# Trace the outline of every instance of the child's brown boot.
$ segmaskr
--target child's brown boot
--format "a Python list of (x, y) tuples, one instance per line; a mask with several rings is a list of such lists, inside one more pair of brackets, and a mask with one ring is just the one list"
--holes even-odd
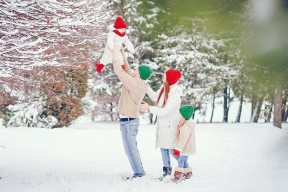
[(171, 180), (176, 183), (177, 183), (181, 180), (182, 176), (183, 172), (184, 174), (184, 169), (182, 168), (176, 167), (175, 170), (174, 174), (174, 178)]
[(185, 179), (189, 179), (193, 176), (192, 172), (192, 168), (190, 167), (186, 168), (184, 170), (183, 178)]

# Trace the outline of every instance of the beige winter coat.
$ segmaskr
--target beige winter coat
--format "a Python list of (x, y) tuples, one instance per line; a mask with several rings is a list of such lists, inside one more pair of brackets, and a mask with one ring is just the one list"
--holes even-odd
[(134, 118), (138, 118), (138, 116), (139, 110), (137, 106), (137, 102), (141, 102), (145, 94), (145, 92), (147, 85), (146, 81), (145, 81), (140, 78), (131, 76), (132, 72), (131, 73), (130, 67), (127, 61), (124, 61), (124, 66), (125, 72), (122, 68), (118, 59), (116, 62), (113, 62), (114, 71), (120, 80), (123, 84), (122, 88), (121, 89), (121, 95), (119, 99), (117, 110), (117, 112), (121, 115), (128, 117)]
[[(170, 86), (170, 92), (168, 93), (168, 97), (166, 105), (162, 107), (164, 100), (164, 92), (162, 95), (157, 106), (158, 107), (150, 107), (150, 113), (157, 115), (156, 136), (156, 147), (167, 149), (174, 149), (175, 145), (177, 128), (179, 121), (180, 117), (179, 116), (179, 110), (181, 102), (181, 100), (182, 90), (180, 86), (176, 84)], [(147, 88), (146, 92), (151, 99), (152, 100), (156, 102), (158, 98), (160, 93), (161, 88), (156, 92), (154, 92), (148, 85)]]
[(185, 156), (192, 155), (196, 153), (196, 146), (195, 133), (195, 129), (196, 123), (192, 120), (188, 121), (186, 121), (184, 125), (180, 128), (180, 132), (179, 139), (177, 140), (175, 149), (181, 152), (180, 155)]
[(113, 57), (111, 50), (113, 50), (115, 45), (119, 50), (118, 55), (118, 59), (121, 65), (123, 65), (123, 59), (122, 55), (120, 51), (120, 48), (124, 43), (125, 47), (126, 48), (127, 48), (129, 52), (134, 53), (135, 53), (134, 47), (127, 35), (126, 35), (122, 37), (113, 32), (115, 29), (112, 24), (108, 28), (109, 31), (107, 37), (107, 44), (105, 48), (104, 53), (101, 59), (100, 58), (100, 63), (104, 65), (111, 63), (112, 63)]

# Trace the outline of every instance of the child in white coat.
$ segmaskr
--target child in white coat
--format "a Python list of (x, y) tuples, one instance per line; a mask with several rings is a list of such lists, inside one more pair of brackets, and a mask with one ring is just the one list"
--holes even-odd
[(125, 22), (124, 21), (121, 17), (118, 17), (115, 22), (114, 26), (111, 25), (107, 27), (109, 31), (107, 37), (107, 44), (105, 48), (104, 53), (101, 59), (100, 58), (100, 63), (96, 63), (96, 71), (101, 74), (101, 71), (107, 64), (112, 63), (113, 58), (111, 50), (112, 50), (116, 47), (113, 46), (117, 46), (118, 51), (119, 49), (118, 58), (123, 69), (124, 62), (123, 64), (123, 59), (122, 55), (120, 51), (120, 47), (124, 44), (128, 51), (132, 53), (135, 53), (134, 47), (131, 42), (128, 38), (125, 32), (127, 27)]

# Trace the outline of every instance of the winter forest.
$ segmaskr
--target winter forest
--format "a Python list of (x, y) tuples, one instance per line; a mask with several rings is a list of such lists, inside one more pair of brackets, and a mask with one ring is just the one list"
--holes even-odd
[[(111, 192), (185, 191), (204, 192), (256, 192), (287, 192), (288, 185), (288, 0), (10, 0), (0, 0), (0, 192)], [(123, 49), (119, 50), (124, 64), (121, 69), (115, 60), (115, 48), (111, 52), (111, 61), (99, 74), (98, 65), (107, 50), (110, 32), (119, 39), (126, 26), (126, 36), (132, 43), (123, 44)], [(178, 81), (170, 84), (167, 74), (169, 70), (178, 72)], [(119, 16), (125, 21), (125, 27), (115, 27)], [(145, 80), (140, 73), (143, 68), (152, 74)], [(149, 94), (149, 89), (151, 94), (159, 90), (157, 103)], [(165, 115), (169, 104), (175, 108)], [(143, 101), (135, 100), (143, 91)], [(126, 84), (132, 83), (137, 84), (130, 90)], [(125, 114), (119, 112), (120, 104)], [(128, 62), (132, 72), (127, 70)], [(163, 102), (162, 108), (157, 104)], [(112, 24), (115, 30), (111, 31)]]
[[(281, 122), (287, 122), (288, 112), (288, 43), (288, 4), (287, 0), (271, 1), (242, 0), (238, 1), (225, 0), (217, 1), (195, 0), (191, 1), (179, 0), (168, 1), (116, 0), (86, 0), (68, 1), (56, 0), (26, 1), (6, 0), (1, 2), (0, 57), (0, 116), (3, 126), (52, 127), (68, 126), (81, 116), (89, 117), (93, 121), (117, 121), (119, 117), (115, 111), (120, 93), (121, 84), (112, 69), (112, 65), (108, 65), (101, 75), (95, 72), (95, 64), (103, 53), (106, 42), (107, 26), (115, 21), (116, 17), (121, 16), (127, 24), (127, 33), (136, 50), (135, 54), (127, 53), (129, 62), (133, 64), (147, 64), (155, 71), (148, 82), (155, 91), (160, 87), (163, 72), (170, 68), (181, 70), (182, 76), (179, 84), (183, 87), (184, 93), (181, 104), (192, 104), (195, 108), (194, 118), (199, 122), (274, 122), (275, 126), (281, 128)], [(157, 119), (143, 110), (142, 114), (152, 125)], [(153, 104), (146, 96), (144, 101)], [(235, 106), (231, 113), (231, 105)], [(241, 118), (246, 113), (247, 118)], [(243, 110), (245, 104), (247, 109)]]

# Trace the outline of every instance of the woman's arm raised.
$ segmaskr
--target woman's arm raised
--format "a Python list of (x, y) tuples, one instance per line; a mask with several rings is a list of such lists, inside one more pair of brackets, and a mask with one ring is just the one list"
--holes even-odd
[(157, 101), (159, 95), (162, 88), (161, 88), (156, 92), (154, 92), (150, 86), (147, 86), (146, 92), (152, 101)]

